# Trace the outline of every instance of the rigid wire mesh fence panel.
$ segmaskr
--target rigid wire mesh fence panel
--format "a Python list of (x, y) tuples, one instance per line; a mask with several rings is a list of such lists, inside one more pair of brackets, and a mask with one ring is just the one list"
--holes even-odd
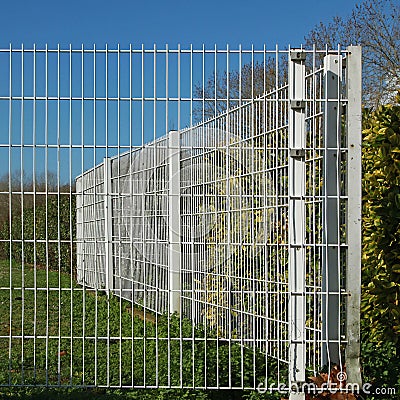
[(182, 146), (181, 177), (183, 205), (182, 216), (183, 234), (183, 314), (190, 316), (195, 323), (205, 324), (226, 340), (265, 350), (270, 356), (287, 362), (288, 332), (286, 315), (288, 242), (287, 236), (288, 194), (287, 189), (288, 166), (287, 121), (280, 116), (286, 115), (287, 99), (287, 84), (244, 105), (233, 109), (196, 127), (182, 132)]
[(167, 168), (168, 146), (167, 139), (161, 139), (140, 150), (129, 152), (111, 160), (112, 209), (113, 249), (113, 288), (118, 295), (141, 305), (146, 309), (160, 313), (168, 312), (168, 213), (168, 173)]
[(105, 188), (104, 177), (104, 165), (102, 164), (86, 172), (76, 180), (77, 190), (76, 203), (76, 220), (77, 230), (76, 235), (77, 245), (76, 249), (77, 259), (76, 280), (81, 285), (86, 285), (93, 288), (104, 289), (106, 285), (106, 249), (104, 199)]
[[(344, 294), (347, 240), (346, 225), (347, 130), (340, 127), (337, 111), (347, 102), (343, 84), (342, 57), (348, 53), (337, 50), (333, 56), (340, 60), (338, 71), (321, 67), (327, 51), (300, 51), (300, 62), (308, 71), (303, 80), (304, 96), (300, 99), (293, 98), (288, 65), (293, 61), (291, 50), (241, 49), (141, 48), (16, 48), (0, 49), (0, 151), (0, 187), (1, 303), (0, 343), (7, 350), (0, 355), (0, 386), (159, 387), (263, 389), (299, 381), (291, 376), (292, 354), (304, 352), (302, 367), (317, 372), (322, 366), (343, 360), (340, 354), (346, 342), (336, 335), (344, 333)], [(290, 232), (302, 212), (304, 287), (298, 293), (290, 280), (299, 258), (292, 258), (297, 245)], [(303, 163), (304, 179), (301, 212), (292, 206), (293, 157)], [(292, 148), (292, 113), (303, 113), (304, 148)], [(295, 312), (304, 307), (301, 341), (293, 332), (298, 323)], [(341, 76), (336, 85), (325, 87), (327, 72)], [(332, 144), (325, 140), (327, 130), (334, 132)], [(293, 100), (300, 101), (302, 107), (293, 108)], [(338, 173), (327, 176), (332, 167)], [(336, 227), (327, 234), (327, 225)]]

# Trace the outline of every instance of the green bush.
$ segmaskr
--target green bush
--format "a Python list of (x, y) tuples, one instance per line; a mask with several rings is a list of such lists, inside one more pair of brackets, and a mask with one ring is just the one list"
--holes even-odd
[(362, 307), (362, 315), (365, 326), (371, 333), (370, 339), (379, 342), (389, 340), (395, 343), (399, 341), (400, 327), (400, 105), (386, 105), (372, 112), (365, 111), (363, 137), (363, 232), (362, 279), (363, 286)]
[[(58, 195), (47, 195), (47, 207), (46, 201), (42, 201), (35, 208), (31, 207), (25, 207), (22, 213), (13, 213), (11, 221), (11, 236), (12, 240), (11, 247), (9, 242), (2, 242), (0, 251), (3, 258), (8, 258), (11, 250), (12, 259), (18, 262), (22, 262), (33, 265), (46, 266), (50, 269), (71, 273), (75, 268), (75, 246), (74, 242), (76, 233), (76, 214), (75, 197), (68, 194), (63, 193)], [(3, 239), (9, 239), (9, 221), (7, 218), (0, 230), (0, 237)]]
[[(375, 387), (394, 387), (399, 394), (400, 390), (400, 244), (400, 105), (396, 104), (382, 106), (374, 111), (364, 110), (363, 123), (363, 228), (361, 320), (362, 340), (361, 352), (364, 382), (371, 383)], [(391, 396), (380, 396), (379, 398), (394, 398)], [(396, 99), (399, 104), (400, 97)]]
[[(374, 393), (375, 388), (396, 388), (397, 397), (392, 395), (384, 396), (379, 396), (379, 399), (388, 399), (399, 398), (400, 392), (400, 360), (395, 343), (388, 340), (378, 343), (371, 338), (368, 325), (363, 322), (362, 343), (361, 347), (362, 361), (363, 381), (372, 385), (370, 389), (371, 393)], [(369, 396), (367, 398), (373, 398), (375, 397)]]

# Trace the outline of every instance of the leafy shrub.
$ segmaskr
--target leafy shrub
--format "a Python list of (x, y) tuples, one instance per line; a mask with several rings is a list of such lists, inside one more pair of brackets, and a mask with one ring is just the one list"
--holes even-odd
[[(395, 343), (387, 340), (379, 344), (371, 338), (368, 325), (363, 322), (363, 328), (361, 349), (363, 374), (363, 381), (373, 385), (369, 389), (370, 393), (375, 393), (375, 388), (395, 388), (398, 397), (400, 393), (400, 359), (398, 355)], [(395, 398), (391, 395), (385, 396), (380, 395), (378, 399), (390, 399)], [(368, 398), (375, 398), (372, 396), (368, 396)]]
[[(12, 259), (18, 262), (24, 261), (24, 263), (46, 266), (50, 269), (58, 270), (71, 273), (75, 267), (75, 246), (74, 241), (76, 229), (76, 222), (75, 197), (64, 193), (59, 196), (55, 195), (47, 195), (47, 206), (45, 201), (41, 201), (39, 205), (35, 207), (27, 207), (23, 209), (23, 213), (12, 215), (11, 232), (12, 243), (6, 242), (2, 242), (0, 251), (3, 258), (8, 258), (11, 250)], [(7, 219), (1, 228), (0, 235), (1, 239), (8, 239), (9, 235), (9, 220)]]
[(363, 144), (363, 168), (364, 172), (363, 187), (363, 246), (362, 265), (363, 271), (362, 278), (363, 286), (362, 311), (366, 326), (371, 332), (371, 340), (382, 341), (386, 339), (395, 342), (399, 341), (400, 327), (400, 179), (400, 105), (385, 105), (373, 112), (366, 111), (364, 117)]

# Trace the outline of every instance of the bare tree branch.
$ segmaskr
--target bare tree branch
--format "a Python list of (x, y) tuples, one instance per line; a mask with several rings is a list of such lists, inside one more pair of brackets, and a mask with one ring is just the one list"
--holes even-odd
[(376, 107), (393, 99), (396, 93), (396, 88), (400, 86), (400, 1), (383, 0), (365, 1), (357, 6), (349, 18), (345, 19), (335, 16), (329, 24), (320, 23), (305, 37), (306, 47), (314, 44), (318, 47), (327, 45), (334, 48), (338, 44), (345, 46), (359, 44), (363, 45), (363, 90), (364, 104), (370, 107)]

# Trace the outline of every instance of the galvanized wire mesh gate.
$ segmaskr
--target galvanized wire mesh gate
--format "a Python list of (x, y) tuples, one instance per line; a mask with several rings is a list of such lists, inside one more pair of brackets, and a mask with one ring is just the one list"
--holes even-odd
[(2, 359), (1, 385), (55, 385), (123, 387), (255, 388), (305, 383), (307, 368), (312, 375), (325, 366), (346, 365), (350, 382), (359, 382), (360, 210), (361, 48), (331, 51), (304, 50), (158, 49), (14, 49), (0, 50), (0, 115), (1, 155), (4, 160), (1, 194), (5, 208), (1, 217), (2, 275), (1, 287), (3, 323), (0, 340), (7, 353)]

